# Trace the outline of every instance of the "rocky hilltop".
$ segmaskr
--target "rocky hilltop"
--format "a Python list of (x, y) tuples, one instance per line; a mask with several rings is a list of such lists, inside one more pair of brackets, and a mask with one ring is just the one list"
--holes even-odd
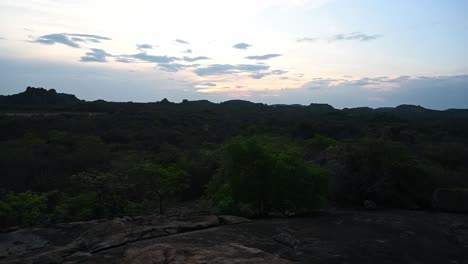
[(0, 96), (0, 104), (7, 105), (28, 105), (35, 106), (58, 105), (65, 105), (69, 104), (78, 103), (82, 101), (75, 96), (71, 94), (57, 93), (55, 89), (51, 89), (49, 90), (42, 88), (27, 87), (27, 88), (24, 92), (8, 96)]
[(124, 217), (106, 220), (60, 224), (44, 228), (11, 230), (0, 234), (0, 262), (5, 263), (180, 263), (323, 263), (415, 263), (455, 263), (464, 264), (468, 262), (468, 215), (414, 211), (359, 211), (345, 210), (322, 213), (314, 217), (302, 218), (275, 218), (251, 221), (247, 219), (233, 216), (218, 216), (203, 212), (191, 212), (164, 216), (154, 215), (135, 217)]

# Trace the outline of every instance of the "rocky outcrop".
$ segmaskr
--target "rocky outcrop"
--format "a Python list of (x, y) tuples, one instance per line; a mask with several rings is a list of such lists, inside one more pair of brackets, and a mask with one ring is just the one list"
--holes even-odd
[(35, 263), (39, 264), (64, 263), (72, 264), (77, 263), (169, 263), (173, 264), (186, 263), (269, 263), (277, 264), (300, 263), (435, 263), (463, 263), (468, 260), (468, 224), (468, 215), (458, 214), (412, 211), (395, 211), (336, 210), (314, 217), (274, 218), (254, 221), (232, 216), (218, 216), (202, 213), (178, 214), (170, 216), (153, 215), (61, 224), (46, 228), (24, 229), (4, 233), (0, 233), (0, 263)]
[(44, 105), (64, 105), (82, 102), (76, 96), (71, 94), (58, 93), (53, 89), (48, 90), (43, 88), (26, 87), (28, 88), (24, 92), (8, 96), (0, 96), (0, 104), (9, 105), (33, 105), (37, 106)]
[(187, 215), (179, 215), (170, 217), (158, 215), (135, 217), (124, 217), (107, 220), (97, 220), (86, 222), (59, 224), (49, 228), (26, 229), (0, 234), (0, 259), (15, 259), (29, 256), (32, 252), (36, 253), (34, 257), (27, 259), (33, 263), (35, 259), (43, 260), (47, 258), (60, 260), (86, 257), (99, 252), (131, 243), (144, 240), (214, 227), (223, 224), (230, 224), (250, 221), (250, 220), (233, 216), (223, 216), (191, 214)]
[(130, 248), (125, 251), (124, 258), (121, 263), (126, 263), (143, 264), (148, 263), (163, 264), (167, 263), (174, 264), (208, 263), (227, 264), (237, 263), (254, 264), (260, 263), (281, 264), (288, 264), (292, 262), (261, 250), (244, 246), (240, 244), (234, 243), (216, 245), (212, 247), (205, 247), (192, 244), (163, 243), (161, 244), (155, 244), (141, 248)]

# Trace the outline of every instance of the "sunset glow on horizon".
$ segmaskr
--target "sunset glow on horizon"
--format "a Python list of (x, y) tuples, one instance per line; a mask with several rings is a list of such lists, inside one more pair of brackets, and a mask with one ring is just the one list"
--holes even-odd
[(191, 1), (187, 0), (161, 1), (139, 0), (134, 1), (48, 0), (5, 0), (0, 3), (0, 66), (0, 94), (17, 93), (29, 85), (56, 89), (61, 92), (73, 93), (86, 100), (102, 99), (118, 101), (155, 101), (165, 98), (175, 101), (201, 99), (220, 101), (238, 98), (267, 103), (293, 103), (308, 104), (314, 102), (329, 103), (337, 107), (368, 106), (393, 106), (404, 103), (418, 104), (433, 108), (468, 107), (468, 51), (468, 20), (465, 13), (468, 8), (468, 2), (460, 0), (443, 1), (299, 0), (220, 1), (212, 0)]

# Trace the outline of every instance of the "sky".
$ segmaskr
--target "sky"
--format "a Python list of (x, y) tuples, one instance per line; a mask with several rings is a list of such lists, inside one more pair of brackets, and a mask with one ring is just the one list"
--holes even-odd
[(93, 100), (155, 102), (165, 98), (174, 101), (207, 99), (214, 102), (239, 99), (270, 104), (294, 104), (327, 103), (337, 108), (366, 106), (381, 107), (413, 104), (435, 109), (468, 108), (468, 1), (464, 0), (242, 0), (231, 1), (217, 0), (98, 0), (0, 0), (0, 95), (9, 95), (23, 91), (28, 86), (43, 87), (77, 95), (80, 99)]

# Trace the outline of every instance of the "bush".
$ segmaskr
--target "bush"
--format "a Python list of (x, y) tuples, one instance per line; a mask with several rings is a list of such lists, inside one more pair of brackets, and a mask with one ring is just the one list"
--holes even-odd
[(46, 223), (49, 221), (50, 215), (46, 212), (47, 206), (47, 200), (44, 194), (37, 194), (27, 191), (28, 192), (16, 193), (10, 193), (4, 194), (0, 202), (0, 225), (4, 227), (15, 225), (26, 225), (31, 226)]

